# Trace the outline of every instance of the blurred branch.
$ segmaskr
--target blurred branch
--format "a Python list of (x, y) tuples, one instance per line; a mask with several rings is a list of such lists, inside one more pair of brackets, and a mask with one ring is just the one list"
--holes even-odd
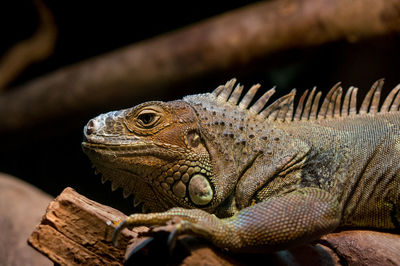
[(40, 22), (38, 28), (32, 37), (21, 42), (12, 47), (0, 60), (0, 91), (3, 89), (12, 81), (27, 67), (33, 63), (41, 61), (49, 56), (53, 51), (57, 36), (57, 31), (53, 17), (50, 11), (41, 0), (35, 0), (34, 2), (38, 12)]
[(133, 99), (137, 100), (151, 94), (156, 95), (165, 88), (185, 79), (193, 79), (213, 72), (226, 70), (233, 65), (246, 64), (255, 59), (277, 51), (297, 47), (309, 47), (336, 40), (345, 39), (352, 41), (364, 38), (392, 33), (400, 31), (400, 0), (377, 1), (373, 0), (276, 0), (259, 3), (227, 13), (186, 28), (135, 44), (102, 56), (57, 71), (32, 81), (0, 97), (0, 131), (15, 130), (37, 123), (50, 120), (68, 114), (76, 114), (84, 111), (97, 109), (105, 105), (123, 103)]

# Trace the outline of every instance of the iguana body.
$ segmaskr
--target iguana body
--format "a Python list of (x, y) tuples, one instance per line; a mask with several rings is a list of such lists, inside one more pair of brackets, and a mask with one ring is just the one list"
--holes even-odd
[(144, 202), (145, 210), (166, 212), (131, 215), (122, 226), (164, 224), (175, 216), (182, 218), (175, 233), (189, 233), (204, 237), (218, 246), (235, 251), (248, 252), (268, 251), (286, 248), (296, 244), (310, 242), (339, 227), (366, 227), (384, 229), (400, 229), (400, 134), (400, 85), (392, 90), (378, 112), (379, 99), (383, 81), (379, 80), (372, 87), (358, 112), (356, 106), (357, 88), (351, 87), (343, 98), (340, 84), (335, 85), (319, 107), (320, 92), (314, 98), (315, 88), (307, 98), (307, 92), (301, 97), (295, 112), (293, 106), (295, 90), (264, 108), (274, 90), (267, 91), (253, 106), (248, 107), (260, 85), (254, 85), (239, 103), (243, 87), (239, 85), (233, 90), (235, 79), (217, 88), (213, 93), (187, 96), (182, 101), (144, 103), (133, 108), (101, 115), (91, 120), (85, 128), (84, 150), (104, 177), (111, 180), (114, 188), (123, 187), (125, 196), (135, 193), (135, 203)]

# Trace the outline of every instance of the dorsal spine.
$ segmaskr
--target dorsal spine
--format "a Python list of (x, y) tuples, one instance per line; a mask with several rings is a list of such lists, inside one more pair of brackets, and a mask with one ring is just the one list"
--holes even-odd
[(256, 101), (253, 105), (249, 106), (260, 86), (259, 84), (253, 85), (239, 103), (243, 90), (243, 86), (239, 84), (234, 88), (237, 79), (231, 79), (230, 81), (214, 90), (211, 95), (219, 101), (233, 105), (237, 105), (240, 109), (251, 113), (261, 119), (267, 119), (271, 121), (289, 122), (294, 121), (310, 120), (312, 121), (358, 115), (393, 112), (398, 112), (400, 103), (400, 84), (395, 87), (389, 94), (379, 110), (381, 91), (384, 83), (384, 79), (380, 79), (375, 82), (365, 97), (358, 112), (357, 111), (357, 101), (356, 103), (358, 89), (354, 87), (350, 87), (343, 98), (343, 89), (339, 83), (335, 84), (325, 97), (321, 106), (319, 104), (322, 93), (316, 91), (315, 86), (309, 95), (307, 89), (300, 98), (296, 109), (294, 112), (294, 99), (296, 92), (295, 88), (288, 94), (278, 99), (274, 102), (267, 106), (269, 99), (275, 92), (275, 87), (269, 90)]

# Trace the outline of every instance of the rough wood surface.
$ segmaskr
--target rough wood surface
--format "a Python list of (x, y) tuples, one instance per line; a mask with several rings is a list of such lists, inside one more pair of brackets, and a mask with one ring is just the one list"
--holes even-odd
[(20, 87), (11, 89), (0, 97), (0, 132), (14, 130), (67, 115), (71, 115), (90, 110), (98, 110), (105, 106), (138, 103), (149, 95), (159, 95), (174, 84), (187, 80), (194, 79), (212, 73), (226, 71), (233, 66), (247, 64), (253, 60), (270, 54), (274, 52), (291, 48), (308, 47), (342, 39), (353, 41), (364, 38), (392, 33), (400, 31), (400, 0), (388, 0), (384, 1), (368, 0), (275, 0), (261, 2), (217, 16), (189, 27), (129, 46), (111, 53), (62, 69), (32, 81)]
[(29, 244), (47, 256), (56, 263), (63, 265), (73, 264), (80, 265), (120, 265), (123, 260), (126, 246), (129, 240), (136, 234), (128, 230), (123, 231), (119, 247), (115, 248), (108, 240), (113, 229), (107, 225), (107, 221), (119, 221), (126, 216), (115, 209), (101, 205), (82, 196), (70, 188), (66, 188), (49, 206), (41, 222), (37, 227), (28, 240)]
[(163, 265), (167, 264), (178, 265), (236, 265), (259, 264), (259, 263), (275, 265), (400, 265), (400, 235), (369, 231), (345, 231), (338, 233), (329, 234), (316, 243), (303, 246), (270, 254), (234, 254), (212, 247), (208, 242), (188, 236), (180, 237), (171, 255), (165, 242), (173, 226), (171, 225), (150, 229), (143, 227), (136, 228), (132, 231), (124, 229), (117, 248), (113, 247), (110, 242), (112, 227), (106, 224), (110, 221), (118, 221), (126, 216), (120, 212), (90, 200), (79, 194), (70, 188), (66, 188), (49, 206), (41, 222), (29, 238), (29, 244), (56, 263), (63, 265), (122, 265), (127, 258), (126, 264), (143, 265)]

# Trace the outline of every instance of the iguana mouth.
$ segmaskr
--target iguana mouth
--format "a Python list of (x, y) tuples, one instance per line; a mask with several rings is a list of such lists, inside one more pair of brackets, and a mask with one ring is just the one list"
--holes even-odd
[(110, 144), (102, 143), (82, 142), (82, 147), (85, 153), (91, 152), (104, 151), (112, 152), (113, 154), (117, 154), (122, 157), (140, 156), (144, 156), (148, 155), (154, 157), (162, 159), (175, 159), (182, 156), (187, 151), (178, 146), (160, 143), (148, 142), (141, 141), (141, 142), (132, 143), (126, 144)]
[(140, 142), (125, 144), (116, 144), (100, 143), (86, 142), (82, 142), (82, 146), (85, 148), (92, 149), (111, 150), (117, 151), (120, 150), (137, 150), (145, 148), (147, 148), (152, 145), (153, 145), (153, 143), (145, 142)]

